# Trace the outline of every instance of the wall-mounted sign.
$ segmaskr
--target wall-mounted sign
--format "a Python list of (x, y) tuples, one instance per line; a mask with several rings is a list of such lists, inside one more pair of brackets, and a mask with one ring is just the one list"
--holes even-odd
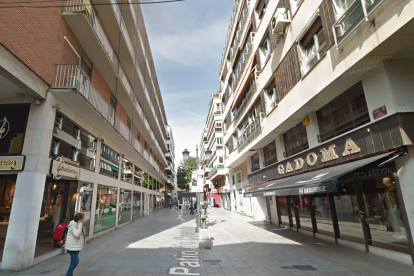
[(388, 114), (387, 108), (385, 104), (384, 106), (381, 106), (381, 107), (374, 110), (373, 111), (373, 117), (375, 120), (383, 117)]
[(52, 160), (51, 165), (50, 173), (54, 179), (60, 179), (63, 177), (67, 177), (77, 179), (79, 179), (80, 172), (80, 168), (72, 165), (66, 164), (63, 158), (64, 157), (57, 157), (56, 159)]
[(0, 156), (0, 171), (19, 171), (23, 170), (25, 156)]

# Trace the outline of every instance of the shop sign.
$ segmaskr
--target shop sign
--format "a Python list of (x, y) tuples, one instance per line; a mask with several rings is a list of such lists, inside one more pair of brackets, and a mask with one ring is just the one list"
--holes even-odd
[(375, 120), (383, 117), (387, 115), (388, 113), (386, 105), (382, 106), (381, 107), (374, 110), (373, 111), (373, 117)]
[(0, 156), (0, 171), (19, 171), (23, 170), (24, 160), (25, 162), (25, 156)]
[(391, 167), (381, 167), (383, 168), (378, 168), (367, 171), (359, 172), (355, 172), (354, 174), (354, 178), (362, 179), (365, 178), (381, 177), (382, 176), (392, 175), (393, 173), (393, 168)]
[(326, 193), (326, 186), (320, 186), (318, 187), (311, 187), (303, 188), (299, 188), (299, 194), (309, 194), (322, 193)]
[[(283, 164), (278, 165), (277, 170), (280, 176), (297, 171), (301, 171), (304, 166), (305, 162), (311, 168), (317, 164), (318, 162), (325, 163), (329, 161), (333, 161), (339, 158), (338, 152), (337, 152), (335, 143), (325, 148), (320, 148), (320, 155), (312, 151), (308, 153), (305, 159), (300, 157), (293, 160), (293, 162), (287, 162)], [(361, 150), (351, 138), (345, 140), (344, 150), (340, 153), (342, 157), (346, 157), (353, 154), (361, 152)]]
[(80, 172), (80, 168), (72, 165), (66, 164), (63, 158), (64, 157), (57, 157), (56, 159), (52, 160), (50, 172), (54, 179), (60, 179), (63, 177), (68, 177), (70, 178), (79, 179)]

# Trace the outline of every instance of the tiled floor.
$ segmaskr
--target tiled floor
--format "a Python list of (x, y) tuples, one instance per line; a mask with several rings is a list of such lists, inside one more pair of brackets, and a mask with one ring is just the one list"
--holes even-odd
[[(213, 249), (191, 249), (197, 242), (194, 230), (195, 224), (193, 215), (180, 215), (176, 210), (164, 209), (90, 242), (80, 256), (81, 262), (73, 275), (158, 275), (169, 275), (171, 268), (179, 268), (181, 260), (176, 259), (188, 258), (188, 255), (195, 255), (193, 267), (187, 271), (194, 274), (175, 274), (179, 275), (317, 275), (414, 275), (414, 268), (409, 266), (376, 256), (319, 240), (287, 230), (278, 228), (268, 231), (254, 225), (252, 218), (217, 209), (209, 208), (211, 234), (213, 241)], [(65, 275), (69, 260), (69, 255), (60, 255), (20, 273), (0, 272), (0, 275)], [(189, 267), (187, 262), (185, 268)]]

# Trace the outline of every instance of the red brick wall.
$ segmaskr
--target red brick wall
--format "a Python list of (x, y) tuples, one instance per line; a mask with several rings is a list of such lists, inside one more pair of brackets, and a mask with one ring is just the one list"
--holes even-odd
[[(0, 43), (18, 58), (35, 73), (50, 85), (54, 84), (56, 73), (55, 64), (77, 64), (77, 57), (63, 37), (66, 36), (80, 54), (80, 45), (73, 33), (62, 17), (62, 8), (14, 8), (10, 9), (0, 8)], [(29, 0), (25, 1), (31, 5), (47, 5), (50, 3), (34, 3)], [(22, 4), (14, 4), (10, 1), (11, 5), (24, 5)]]
[(127, 125), (127, 118), (128, 116), (125, 110), (122, 105), (118, 102), (117, 103), (117, 107), (116, 112), (119, 117), (124, 124)]
[(91, 80), (94, 85), (103, 97), (107, 103), (110, 103), (111, 91), (109, 87), (106, 83), (103, 78), (100, 74), (96, 67), (93, 64), (91, 75)]
[(298, 51), (295, 43), (281, 62), (276, 70), (275, 75), (277, 96), (281, 101), (301, 79), (300, 65), (299, 60)]

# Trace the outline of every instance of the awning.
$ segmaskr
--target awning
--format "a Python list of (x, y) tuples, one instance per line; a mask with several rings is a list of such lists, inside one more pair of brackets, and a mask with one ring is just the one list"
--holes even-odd
[(245, 197), (281, 196), (307, 194), (315, 194), (337, 192), (337, 179), (342, 176), (347, 174), (357, 169), (379, 160), (391, 154), (392, 153), (386, 153), (375, 156), (347, 163), (340, 165), (322, 169), (301, 174), (272, 181), (269, 181), (257, 187), (252, 189), (245, 193)]
[(113, 168), (111, 169), (117, 172), (119, 172), (119, 169), (117, 167), (113, 166), (110, 166)]
[(215, 203), (217, 204), (221, 204), (221, 202), (220, 197), (218, 193), (214, 193), (210, 194), (207, 198), (213, 198), (215, 199)]

